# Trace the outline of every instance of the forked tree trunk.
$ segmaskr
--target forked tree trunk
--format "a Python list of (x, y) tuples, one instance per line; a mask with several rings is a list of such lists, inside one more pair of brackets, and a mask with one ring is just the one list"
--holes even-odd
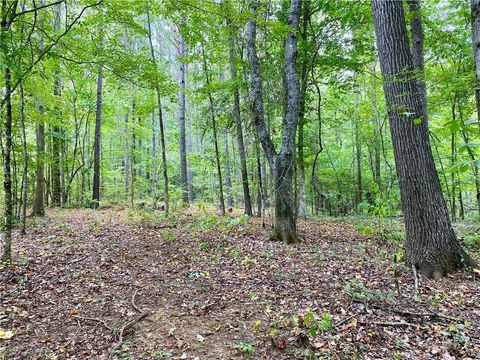
[(402, 2), (396, 1), (373, 0), (372, 5), (377, 43), (381, 68), (384, 79), (384, 89), (390, 121), (390, 126), (406, 228), (406, 250), (408, 262), (421, 273), (430, 278), (436, 278), (464, 266), (474, 265), (472, 261), (462, 248), (454, 232), (448, 216), (448, 210), (441, 189), (430, 146), (426, 111), (419, 90), (408, 40), (404, 12)]
[(102, 107), (102, 99), (103, 77), (103, 70), (101, 65), (99, 65), (98, 73), (97, 78), (97, 89), (96, 112), (95, 134), (94, 143), (94, 162), (93, 166), (94, 170), (93, 181), (93, 197), (92, 195), (93, 205), (92, 203), (94, 209), (98, 209), (100, 200), (100, 169), (101, 135)]
[[(299, 112), (299, 85), (296, 67), (297, 53), (297, 42), (296, 31), (298, 27), (301, 5), (301, 0), (292, 0), (288, 20), (288, 24), (291, 31), (288, 33), (285, 45), (285, 68), (286, 102), (282, 136), (282, 145), (279, 153), (277, 153), (268, 132), (264, 119), (264, 111), (262, 98), (263, 94), (260, 67), (256, 52), (256, 24), (255, 19), (249, 22), (248, 31), (248, 54), (252, 79), (251, 94), (253, 121), (263, 148), (267, 156), (274, 179), (274, 227), (271, 240), (282, 240), (287, 244), (299, 242), (296, 228), (295, 205), (292, 187), (293, 172), (295, 159), (295, 143)], [(255, 15), (257, 8), (257, 4), (255, 0), (250, 1), (252, 11)]]

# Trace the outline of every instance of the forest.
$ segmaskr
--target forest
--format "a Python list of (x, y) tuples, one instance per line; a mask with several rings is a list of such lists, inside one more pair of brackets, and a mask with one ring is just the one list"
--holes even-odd
[(479, 359), (480, 343), (480, 0), (0, 0), (0, 142), (2, 154), (0, 277), (0, 359)]

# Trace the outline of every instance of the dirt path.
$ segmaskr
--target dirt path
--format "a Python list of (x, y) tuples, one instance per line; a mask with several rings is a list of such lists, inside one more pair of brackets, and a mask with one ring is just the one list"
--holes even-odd
[[(300, 245), (287, 248), (281, 244), (268, 242), (268, 232), (260, 227), (256, 219), (233, 218), (224, 220), (206, 215), (197, 220), (187, 214), (164, 221), (158, 220), (160, 215), (112, 209), (98, 211), (77, 210), (52, 210), (46, 218), (31, 224), (29, 233), (24, 237), (16, 235), (14, 240), (15, 265), (0, 269), (0, 329), (14, 332), (10, 340), (0, 340), (0, 355), (7, 359), (108, 359), (232, 359), (243, 358), (266, 359), (366, 358), (379, 359), (480, 359), (480, 279), (462, 272), (437, 282), (422, 284), (420, 297), (414, 295), (410, 273), (398, 265), (398, 283), (402, 297), (398, 296), (389, 247), (380, 241), (359, 234), (346, 224), (322, 222), (306, 222), (299, 225), (304, 242)], [(129, 326), (145, 310), (149, 315)], [(126, 326), (119, 346), (119, 335)]]

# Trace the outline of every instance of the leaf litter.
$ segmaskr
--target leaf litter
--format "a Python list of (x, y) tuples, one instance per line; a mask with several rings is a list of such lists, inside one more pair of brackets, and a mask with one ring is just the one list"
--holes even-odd
[(435, 282), (422, 279), (417, 295), (410, 271), (401, 264), (393, 264), (390, 246), (378, 239), (359, 233), (350, 225), (340, 222), (316, 221), (300, 221), (299, 230), (303, 243), (289, 247), (268, 240), (269, 230), (261, 227), (260, 219), (241, 217), (223, 219), (214, 215), (183, 212), (174, 218), (163, 218), (160, 212), (153, 215), (119, 208), (111, 208), (98, 211), (83, 209), (50, 210), (44, 219), (33, 219), (27, 236), (16, 234), (13, 242), (15, 263), (0, 269), (0, 354), (7, 359), (116, 359), (353, 359), (478, 359), (480, 351), (480, 300), (479, 277), (476, 273), (458, 273)]

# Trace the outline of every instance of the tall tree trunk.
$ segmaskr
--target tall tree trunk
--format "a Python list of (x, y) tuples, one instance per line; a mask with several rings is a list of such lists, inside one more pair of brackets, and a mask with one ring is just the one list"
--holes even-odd
[(298, 206), (298, 216), (301, 218), (305, 218), (307, 214), (306, 191), (305, 179), (304, 138), (305, 113), (306, 99), (308, 84), (308, 69), (310, 60), (310, 54), (308, 50), (307, 41), (308, 25), (310, 17), (310, 1), (308, 0), (304, 2), (302, 23), (303, 23), (301, 35), (304, 43), (303, 50), (301, 54), (300, 79), (299, 117), (298, 124), (298, 171), (299, 183)]
[(45, 130), (42, 117), (44, 111), (43, 109), (43, 105), (36, 100), (37, 103), (36, 106), (37, 111), (40, 115), (40, 119), (36, 126), (36, 148), (37, 152), (36, 161), (36, 182), (35, 195), (32, 212), (34, 216), (44, 216), (44, 205), (45, 183), (45, 172), (44, 168), (45, 158)]
[(241, 175), (243, 191), (245, 214), (250, 216), (253, 214), (252, 209), (252, 204), (249, 186), (248, 175), (246, 160), (246, 154), (243, 133), (242, 121), (240, 107), (240, 99), (237, 75), (237, 58), (235, 53), (234, 32), (231, 22), (227, 23), (229, 30), (229, 54), (230, 76), (234, 83), (233, 94), (234, 101), (233, 106), (233, 113), (236, 129), (236, 137), (239, 155), (240, 159)]
[(124, 115), (124, 125), (123, 129), (124, 139), (124, 152), (123, 161), (124, 181), (125, 193), (128, 200), (129, 188), (129, 151), (130, 145), (129, 147), (128, 122), (129, 115), (128, 112)]
[(402, 2), (394, 1), (373, 0), (372, 5), (377, 45), (384, 82), (384, 89), (390, 121), (390, 126), (397, 172), (399, 182), (406, 229), (406, 248), (407, 258), (411, 265), (421, 273), (430, 278), (436, 278), (464, 266), (473, 265), (473, 261), (464, 251), (456, 237), (449, 219), (447, 207), (443, 196), (430, 145), (427, 121), (427, 113), (422, 98), (419, 94), (418, 77), (414, 68), (408, 40), (404, 12)]
[(98, 209), (100, 200), (100, 166), (101, 158), (100, 160), (101, 152), (101, 133), (102, 111), (102, 101), (103, 79), (103, 70), (102, 65), (99, 65), (97, 79), (97, 88), (96, 111), (95, 136), (94, 141), (94, 162), (93, 166), (94, 170), (93, 181), (93, 185), (92, 204), (94, 209)]
[[(169, 212), (169, 197), (168, 176), (168, 172), (166, 156), (165, 130), (164, 125), (161, 98), (160, 86), (159, 86), (158, 81), (155, 85), (155, 89), (157, 96), (157, 102), (159, 123), (160, 133), (160, 140), (162, 156), (162, 170), (164, 182), (164, 197), (165, 211), (167, 215)], [(157, 68), (155, 53), (153, 45), (151, 25), (150, 16), (147, 8), (147, 16), (148, 34), (151, 56), (151, 60), (156, 70)]]
[[(192, 128), (191, 117), (187, 111), (186, 120), (187, 133), (186, 136), (186, 151), (189, 155), (192, 151)], [(188, 167), (188, 196), (189, 202), (193, 202), (194, 198), (193, 185), (193, 175), (192, 166)]]
[[(285, 66), (286, 98), (285, 115), (283, 125), (281, 151), (277, 154), (265, 124), (262, 98), (263, 94), (259, 62), (257, 58), (255, 41), (256, 37), (256, 21), (250, 21), (248, 27), (248, 53), (251, 71), (251, 95), (253, 119), (258, 135), (268, 159), (274, 178), (274, 187), (275, 215), (272, 239), (282, 240), (287, 244), (299, 242), (296, 229), (295, 206), (292, 190), (292, 182), (295, 159), (295, 143), (299, 112), (299, 89), (298, 76), (296, 71), (297, 49), (297, 42), (296, 31), (298, 27), (301, 7), (301, 0), (291, 0), (290, 10), (288, 20), (290, 31), (287, 36), (285, 47)], [(257, 4), (255, 0), (249, 1), (254, 14), (257, 9)]]
[(230, 164), (230, 155), (228, 143), (229, 141), (228, 131), (227, 129), (224, 133), (225, 149), (225, 174), (226, 180), (227, 202), (227, 206), (229, 210), (233, 208), (232, 187), (231, 175)]
[(25, 105), (23, 84), (20, 82), (20, 120), (22, 132), (22, 155), (23, 159), (22, 180), (22, 191), (21, 214), (21, 221), (22, 225), (21, 232), (22, 234), (26, 234), (26, 210), (27, 204), (28, 164), (27, 142), (26, 138), (25, 117)]
[(134, 204), (135, 190), (135, 186), (137, 173), (136, 164), (136, 135), (135, 112), (135, 102), (133, 102), (132, 109), (132, 131), (131, 146), (130, 150), (131, 150), (130, 160), (131, 162), (130, 167), (131, 171), (130, 202), (132, 208)]
[(156, 129), (155, 112), (152, 112), (152, 145), (151, 158), (152, 156), (151, 163), (152, 184), (151, 191), (152, 195), (154, 204), (154, 208), (156, 204), (157, 180), (157, 152), (156, 148), (157, 142), (156, 133)]
[[(61, 186), (61, 137), (62, 133), (59, 125), (52, 126), (53, 133), (52, 144), (51, 150), (52, 150), (51, 174), (52, 182), (52, 206), (61, 206), (61, 197), (62, 193)], [(60, 66), (56, 71), (54, 87), (54, 95), (58, 104), (61, 93), (62, 80), (60, 76)], [(58, 32), (60, 28), (61, 24), (62, 11), (61, 10), (61, 4), (55, 7), (54, 32)], [(56, 123), (59, 124), (63, 121), (60, 120), (61, 112), (56, 106)]]
[(373, 74), (372, 79), (372, 91), (371, 98), (374, 115), (373, 128), (374, 126), (374, 180), (377, 185), (379, 193), (383, 192), (382, 191), (381, 176), (381, 120), (380, 115), (378, 110), (376, 90), (376, 63), (374, 62), (371, 67), (371, 70)]
[(220, 210), (222, 215), (225, 215), (225, 203), (223, 191), (223, 184), (221, 168), (220, 156), (218, 144), (217, 128), (216, 121), (215, 110), (215, 106), (212, 94), (209, 88), (210, 84), (210, 78), (208, 70), (207, 63), (205, 55), (204, 49), (202, 46), (203, 64), (203, 68), (206, 80), (206, 84), (208, 88), (208, 96), (210, 107), (210, 112), (212, 124), (212, 128), (214, 144), (216, 162), (217, 172), (219, 187), (219, 194)]
[[(5, 102), (6, 110), (4, 128), (5, 143), (3, 147), (4, 186), (5, 207), (4, 212), (4, 223), (3, 232), (4, 240), (2, 257), (2, 261), (9, 263), (11, 263), (12, 259), (11, 243), (12, 239), (13, 213), (12, 192), (11, 169), (12, 132), (12, 115), (11, 92), (11, 73), (9, 67), (5, 65), (5, 89), (6, 93), (5, 98)], [(2, 24), (2, 33), (4, 29), (3, 22)]]
[[(61, 135), (61, 130), (60, 126), (56, 125), (52, 127), (52, 136), (51, 157), (52, 155), (51, 168), (52, 190), (51, 197), (53, 206), (61, 206), (61, 172), (60, 167)], [(60, 89), (61, 85), (60, 78), (55, 79), (54, 92), (54, 97), (61, 97), (61, 91)], [(60, 110), (56, 109), (57, 118), (57, 122), (61, 121), (60, 120)]]
[(354, 118), (355, 124), (354, 123), (355, 140), (355, 147), (356, 169), (356, 174), (357, 180), (355, 196), (355, 203), (357, 207), (362, 201), (363, 186), (362, 183), (362, 156), (361, 152), (360, 131), (360, 126), (359, 122), (360, 120), (358, 114), (358, 94), (359, 90), (355, 83), (354, 90)]
[(184, 58), (186, 55), (186, 46), (184, 37), (180, 33), (180, 44), (179, 51), (180, 63), (179, 76), (180, 74), (179, 85), (180, 88), (179, 93), (179, 139), (180, 161), (181, 184), (182, 192), (182, 199), (184, 204), (187, 205), (189, 201), (188, 190), (188, 174), (187, 167), (186, 144), (185, 117), (185, 111), (186, 107), (185, 96), (186, 87), (185, 78), (186, 66)]
[[(476, 105), (477, 113), (479, 135), (480, 133), (480, 0), (471, 0), (471, 18), (472, 36), (472, 40), (474, 59), (475, 81), (476, 81), (475, 90)], [(480, 197), (480, 193), (476, 195)]]

